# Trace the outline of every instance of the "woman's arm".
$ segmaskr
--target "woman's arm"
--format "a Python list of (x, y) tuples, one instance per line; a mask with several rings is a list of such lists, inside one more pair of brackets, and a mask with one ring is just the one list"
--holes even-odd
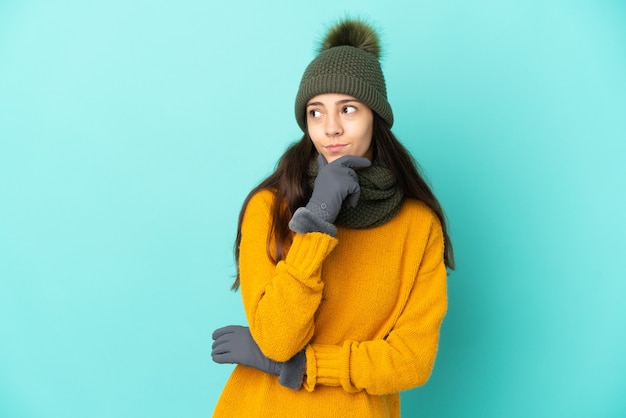
[(337, 244), (337, 240), (329, 235), (321, 233), (295, 234), (290, 248), (285, 259), (274, 265), (267, 255), (266, 246), (271, 227), (270, 211), (274, 195), (269, 191), (263, 191), (252, 197), (246, 209), (242, 225), (242, 237), (240, 245), (240, 279), (243, 302), (251, 334), (263, 353), (271, 359), (278, 361), (287, 361), (304, 348), (314, 333), (314, 316), (322, 297), (323, 283), (321, 279), (321, 266), (324, 260)]
[(431, 374), (437, 351), (441, 323), (447, 309), (446, 272), (443, 257), (443, 236), (439, 222), (434, 222), (431, 228), (427, 246), (412, 289), (403, 311), (386, 338), (366, 342), (346, 341), (340, 346), (311, 344), (306, 348), (307, 369), (304, 386), (308, 391), (313, 391), (318, 385), (339, 386), (350, 393), (364, 390), (371, 394), (384, 394), (404, 390), (424, 384)]

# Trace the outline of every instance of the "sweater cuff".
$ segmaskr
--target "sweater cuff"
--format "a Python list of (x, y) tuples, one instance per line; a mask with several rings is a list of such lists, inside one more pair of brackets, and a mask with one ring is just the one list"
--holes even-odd
[(343, 346), (311, 344), (306, 348), (307, 366), (307, 374), (304, 384), (304, 388), (311, 393), (317, 385), (332, 386), (341, 386), (346, 392), (353, 393), (358, 392), (358, 389), (353, 386), (350, 380), (349, 360), (351, 343), (347, 340)]
[[(295, 235), (291, 246), (284, 261), (280, 262), (278, 266), (286, 269), (291, 276), (310, 287), (318, 287), (320, 280), (319, 273), (322, 263), (338, 243), (338, 240), (326, 234), (320, 233), (311, 233), (303, 235), (297, 234)], [(315, 281), (311, 282), (312, 277)]]

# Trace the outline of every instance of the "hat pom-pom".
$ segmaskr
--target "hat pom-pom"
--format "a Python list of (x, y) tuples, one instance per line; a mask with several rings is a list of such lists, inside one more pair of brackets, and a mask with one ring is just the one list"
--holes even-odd
[(380, 58), (381, 50), (377, 33), (369, 24), (359, 20), (348, 19), (337, 23), (330, 28), (320, 46), (320, 52), (338, 46), (352, 46), (373, 54), (376, 58)]

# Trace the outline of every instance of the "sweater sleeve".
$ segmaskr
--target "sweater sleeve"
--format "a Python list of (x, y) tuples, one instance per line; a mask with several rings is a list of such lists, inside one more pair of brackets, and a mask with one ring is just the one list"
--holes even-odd
[(287, 361), (306, 346), (314, 332), (314, 316), (322, 298), (323, 283), (321, 279), (321, 268), (323, 261), (337, 243), (336, 239), (326, 234), (320, 233), (295, 234), (285, 258), (275, 265), (266, 253), (267, 238), (270, 233), (271, 224), (270, 211), (274, 194), (268, 191), (263, 191), (254, 196), (247, 205), (242, 224), (239, 262), (241, 291), (246, 315), (252, 336), (264, 354), (275, 361)]
[(412, 288), (403, 310), (385, 339), (359, 342), (349, 340), (340, 345), (331, 345), (309, 344), (306, 349), (307, 367), (304, 388), (312, 392), (318, 385), (341, 386), (346, 391), (352, 393), (364, 390), (370, 394), (381, 395), (408, 389), (424, 384), (428, 379), (432, 371), (437, 351), (441, 323), (447, 309), (446, 270), (443, 257), (443, 235), (439, 223), (435, 221), (431, 227), (426, 248)]

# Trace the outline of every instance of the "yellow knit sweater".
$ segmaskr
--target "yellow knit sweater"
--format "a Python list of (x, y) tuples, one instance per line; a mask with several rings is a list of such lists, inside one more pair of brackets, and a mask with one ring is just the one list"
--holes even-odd
[(244, 215), (240, 253), (241, 293), (251, 333), (265, 355), (277, 361), (286, 361), (306, 346), (307, 369), (303, 387), (296, 391), (280, 386), (277, 377), (243, 366), (237, 366), (228, 381), (214, 411), (214, 417), (322, 418), (327, 417), (400, 417), (399, 392), (425, 383), (430, 375), (436, 355), (441, 322), (447, 309), (446, 270), (443, 259), (444, 242), (440, 224), (435, 214), (421, 202), (406, 198), (399, 213), (390, 221), (373, 229), (361, 230), (338, 227), (337, 238), (321, 233), (295, 234), (285, 259), (274, 266), (265, 253), (273, 194), (263, 190), (252, 198)]

